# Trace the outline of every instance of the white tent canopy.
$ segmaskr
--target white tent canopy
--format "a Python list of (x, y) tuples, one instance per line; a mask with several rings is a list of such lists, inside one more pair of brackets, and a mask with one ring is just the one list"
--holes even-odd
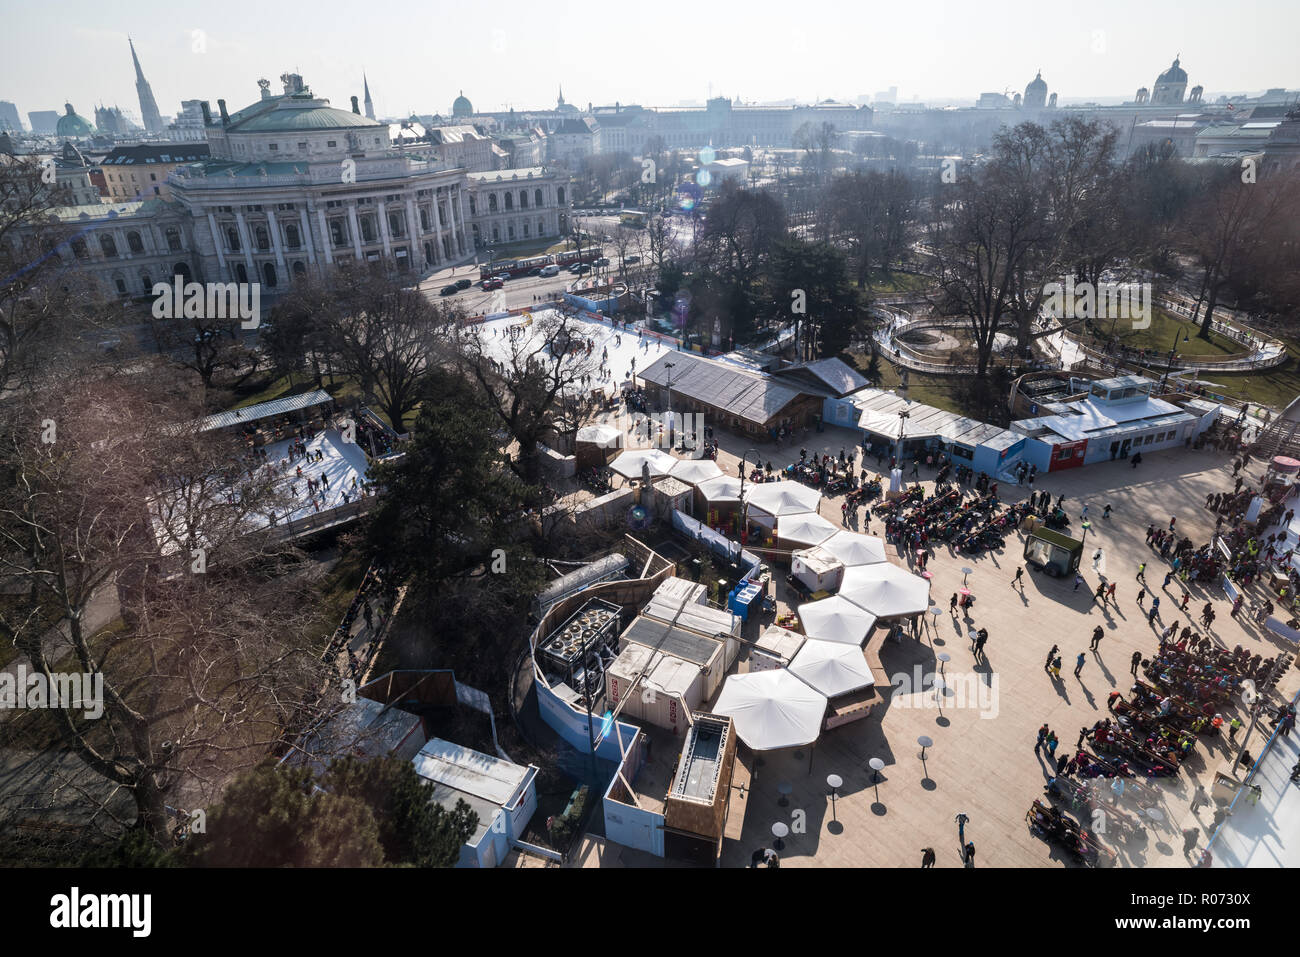
[(829, 598), (802, 604), (797, 610), (805, 633), (809, 638), (861, 647), (874, 626), (877, 616), (837, 594)]
[(816, 546), (836, 533), (837, 529), (835, 525), (814, 512), (806, 512), (793, 515), (783, 515), (777, 519), (777, 537), (781, 542), (799, 545)]
[(740, 496), (741, 482), (739, 478), (725, 475), (720, 475), (719, 477), (702, 482), (697, 486), (698, 490), (708, 502), (740, 502)]
[(845, 530), (840, 530), (823, 542), (819, 543), (820, 547), (847, 567), (879, 563), (887, 561), (884, 541), (879, 538)]
[(667, 475), (677, 462), (672, 456), (660, 449), (628, 450), (614, 459), (609, 466), (615, 473), (630, 479), (642, 477), (643, 464), (649, 464), (651, 478)]
[(712, 712), (731, 717), (741, 740), (753, 750), (762, 751), (805, 746), (817, 741), (828, 699), (785, 668), (773, 670), (732, 675), (727, 678)]
[(602, 448), (613, 448), (619, 445), (622, 434), (618, 428), (607, 425), (593, 425), (577, 429), (575, 441), (593, 444)]
[(698, 486), (704, 482), (718, 478), (723, 476), (723, 472), (712, 459), (683, 459), (677, 461), (670, 471), (670, 476), (690, 485)]
[(861, 649), (846, 644), (816, 640), (807, 640), (787, 668), (815, 690), (833, 698), (873, 685), (874, 677)]
[(753, 484), (746, 490), (745, 501), (751, 509), (757, 509), (770, 515), (777, 516), (817, 511), (822, 493), (794, 481), (778, 481), (774, 482)]
[(929, 604), (929, 582), (889, 563), (873, 564), (847, 568), (838, 595), (882, 618), (918, 614), (925, 611)]

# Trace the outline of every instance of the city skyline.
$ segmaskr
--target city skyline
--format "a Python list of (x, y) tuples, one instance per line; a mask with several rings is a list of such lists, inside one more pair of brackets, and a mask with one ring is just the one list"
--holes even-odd
[[(164, 116), (175, 116), (183, 99), (226, 99), (232, 112), (258, 99), (256, 80), (299, 71), (315, 93), (346, 109), (351, 95), (363, 96), (367, 76), (378, 117), (450, 112), (451, 101), (463, 90), (479, 112), (548, 108), (562, 84), (573, 104), (673, 106), (717, 95), (741, 97), (745, 102), (853, 100), (896, 85), (900, 102), (973, 100), (984, 92), (1019, 92), (1038, 70), (1061, 101), (1127, 101), (1179, 55), (1193, 85), (1204, 85), (1207, 98), (1298, 85), (1289, 38), (1300, 24), (1300, 10), (1270, 0), (1252, 5), (1256, 13), (1279, 27), (1238, 50), (1225, 50), (1208, 2), (1190, 4), (1189, 15), (1169, 23), (1156, 11), (1100, 2), (1088, 16), (1024, 5), (1025, 16), (991, 20), (966, 7), (947, 3), (924, 35), (904, 11), (835, 11), (824, 3), (811, 7), (803, 22), (821, 25), (832, 12), (842, 23), (834, 30), (793, 25), (774, 33), (762, 12), (781, 8), (761, 2), (744, 21), (693, 8), (687, 33), (673, 15), (642, 23), (621, 10), (608, 14), (610, 36), (631, 35), (653, 66), (635, 66), (638, 57), (542, 57), (534, 67), (533, 54), (569, 40), (583, 47), (566, 3), (540, 14), (528, 5), (506, 2), (491, 23), (475, 24), (447, 44), (449, 7), (379, 2), (366, 8), (377, 29), (339, 29), (339, 19), (356, 19), (355, 9), (327, 0), (307, 23), (288, 12), (236, 4), (214, 22), (201, 6), (141, 2), (126, 21), (77, 0), (55, 12), (31, 6), (9, 12), (0, 46), (0, 97), (15, 102), (21, 115), (71, 104), (85, 116), (99, 103), (117, 106), (139, 119), (128, 32)], [(403, 21), (417, 37), (429, 26), (438, 56), (393, 58), (390, 36), (380, 25)], [(29, 38), (60, 30), (61, 59), (53, 64)], [(966, 50), (994, 45), (997, 53), (968, 63)], [(1041, 44), (1043, 36), (1060, 39), (1056, 50), (1022, 49)], [(818, 75), (796, 65), (815, 54)], [(611, 72), (607, 63), (634, 64)], [(784, 58), (792, 69), (772, 69)]]

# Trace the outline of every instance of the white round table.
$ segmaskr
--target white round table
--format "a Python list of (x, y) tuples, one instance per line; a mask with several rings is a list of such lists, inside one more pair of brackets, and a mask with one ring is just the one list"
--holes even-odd
[(771, 830), (774, 837), (774, 848), (779, 851), (784, 848), (783, 840), (789, 833), (789, 828), (784, 822), (776, 821), (771, 826)]
[(878, 782), (880, 772), (885, 766), (885, 762), (880, 757), (872, 757), (868, 763), (873, 771), (873, 783)]
[(926, 756), (925, 752), (929, 747), (933, 746), (933, 742), (931, 738), (925, 735), (920, 735), (917, 740), (917, 743), (923, 748), (919, 758), (924, 761)]

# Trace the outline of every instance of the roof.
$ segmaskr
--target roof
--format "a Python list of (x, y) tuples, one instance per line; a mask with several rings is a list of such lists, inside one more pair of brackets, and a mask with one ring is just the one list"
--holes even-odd
[(101, 165), (107, 166), (144, 165), (195, 162), (209, 158), (210, 152), (208, 143), (167, 143), (165, 144), (142, 144), (115, 147), (102, 161)]
[(630, 643), (639, 644), (694, 663), (701, 666), (708, 665), (718, 657), (723, 648), (723, 643), (708, 636), (646, 617), (638, 617), (620, 637), (620, 647)]
[(243, 424), (265, 418), (279, 415), (332, 401), (332, 397), (323, 390), (316, 390), (312, 392), (304, 393), (212, 415), (198, 422), (198, 430), (203, 431)]
[(310, 766), (319, 773), (334, 759), (349, 756), (368, 758), (392, 753), (413, 734), (422, 731), (422, 722), (419, 717), (395, 707), (388, 707), (374, 700), (360, 697), (324, 719), (304, 735), (298, 746), (285, 757), (284, 764)]
[(800, 363), (773, 370), (772, 375), (779, 377), (790, 376), (799, 377), (800, 372), (809, 375), (815, 380), (830, 389), (835, 396), (840, 397), (867, 387), (870, 383), (855, 370), (838, 358), (831, 357), (811, 362)]
[(414, 760), (418, 774), (428, 779), (501, 806), (511, 803), (528, 775), (528, 768), (439, 738), (433, 738), (428, 741)]
[[(800, 396), (804, 391), (774, 382), (769, 378), (732, 366), (684, 353), (667, 352), (648, 367), (638, 373), (638, 379), (665, 387), (671, 374), (672, 390), (702, 404), (714, 407), (751, 422), (765, 424)], [(673, 369), (666, 368), (671, 362)]]
[(256, 113), (245, 118), (233, 116), (227, 130), (231, 132), (262, 132), (323, 130), (349, 128), (383, 128), (387, 125), (346, 110), (329, 107), (326, 100), (308, 99), (298, 100), (288, 97), (281, 97), (274, 108)]

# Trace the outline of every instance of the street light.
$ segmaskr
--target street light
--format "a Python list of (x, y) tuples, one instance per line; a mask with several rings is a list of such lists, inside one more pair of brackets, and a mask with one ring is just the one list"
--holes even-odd
[[(741, 457), (740, 468), (740, 478), (741, 518), (740, 534), (743, 535), (747, 528), (747, 502), (745, 501), (744, 488), (746, 473), (746, 461), (749, 453), (754, 452), (756, 456), (756, 463), (761, 459), (761, 455), (756, 448), (750, 448), (745, 450)], [(743, 548), (743, 544), (739, 543)]]
[[(1179, 343), (1178, 336), (1178, 330), (1176, 329), (1174, 335), (1173, 344), (1171, 348), (1167, 362), (1166, 372), (1162, 380), (1162, 389), (1166, 382), (1172, 371), (1172, 363)], [(1183, 342), (1185, 343), (1189, 341), (1189, 335), (1184, 331)]]

